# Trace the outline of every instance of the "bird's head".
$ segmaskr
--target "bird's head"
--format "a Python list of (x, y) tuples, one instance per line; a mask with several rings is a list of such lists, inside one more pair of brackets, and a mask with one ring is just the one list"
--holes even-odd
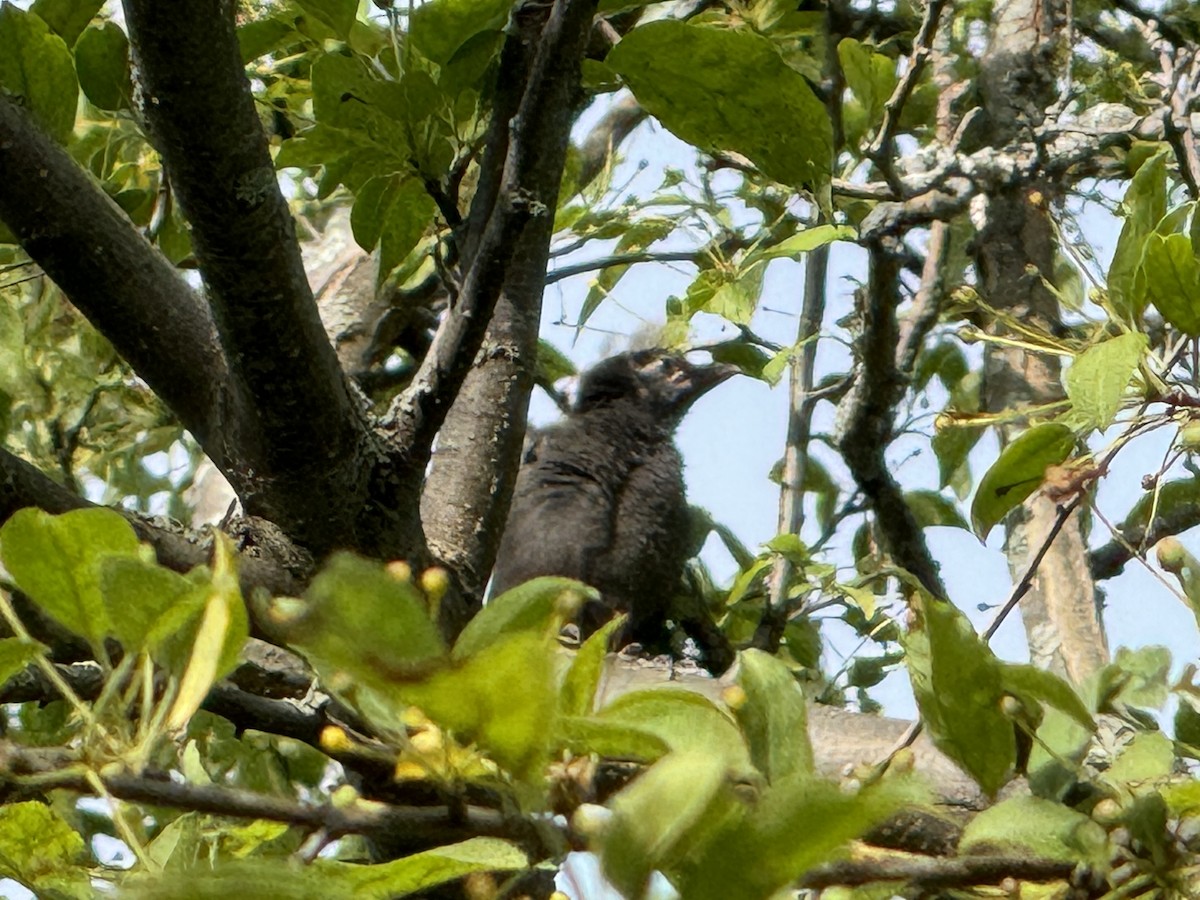
[(734, 366), (720, 363), (701, 365), (690, 362), (680, 353), (659, 349), (626, 352), (603, 361), (585, 373), (581, 380), (575, 406), (577, 414), (615, 403), (630, 403), (672, 425), (678, 424), (693, 402), (713, 387), (740, 371)]

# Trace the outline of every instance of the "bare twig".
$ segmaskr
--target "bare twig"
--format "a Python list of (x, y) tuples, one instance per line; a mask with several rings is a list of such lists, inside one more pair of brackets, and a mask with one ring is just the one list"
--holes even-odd
[(549, 285), (571, 277), (616, 266), (653, 262), (657, 263), (672, 262), (686, 262), (697, 264), (709, 256), (703, 249), (694, 251), (673, 251), (653, 252), (647, 251), (632, 253), (616, 254), (583, 262), (555, 268), (546, 273), (545, 284)]
[(895, 139), (904, 106), (915, 88), (925, 67), (947, 0), (930, 0), (925, 9), (925, 13), (910, 56), (907, 68), (884, 107), (882, 120), (878, 134), (864, 154), (878, 166), (889, 186), (898, 195), (902, 195), (902, 187), (893, 165), (895, 149)]
[[(322, 830), (333, 836), (352, 834), (387, 837), (389, 842), (405, 842), (411, 848), (436, 846), (478, 836), (502, 837), (541, 847), (539, 833), (529, 822), (491, 809), (473, 806), (401, 806), (378, 803), (340, 807), (329, 803), (309, 805), (282, 798), (216, 785), (196, 785), (131, 773), (107, 773), (96, 776), (110, 796), (121, 800), (239, 818), (264, 819), (315, 830)], [(0, 747), (0, 773), (12, 779), (34, 778), (41, 789), (53, 788), (88, 795), (96, 793), (92, 778), (61, 751), (40, 751), (3, 743)]]
[(905, 882), (910, 889), (923, 890), (962, 888), (979, 885), (997, 885), (1009, 879), (1026, 882), (1048, 882), (1068, 879), (1076, 869), (1076, 863), (1026, 857), (972, 856), (944, 859), (913, 855), (852, 859), (824, 865), (811, 870), (800, 879), (799, 886), (816, 890), (838, 886), (848, 887), (880, 882)]
[[(809, 253), (806, 259), (802, 306), (797, 333), (797, 342), (802, 347), (789, 363), (789, 423), (785, 447), (778, 522), (778, 533), (799, 534), (804, 524), (804, 485), (809, 462), (808, 450), (813, 412), (818, 401), (811, 396), (815, 378), (816, 342), (825, 314), (829, 246), (823, 246)], [(792, 609), (787, 593), (794, 566), (782, 555), (778, 555), (772, 567), (768, 599), (753, 640), (753, 646), (772, 652), (777, 648)]]

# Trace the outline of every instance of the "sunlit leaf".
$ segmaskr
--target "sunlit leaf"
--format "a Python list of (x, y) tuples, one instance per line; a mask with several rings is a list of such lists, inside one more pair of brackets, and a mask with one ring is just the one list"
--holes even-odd
[(46, 132), (59, 143), (65, 143), (74, 129), (78, 92), (78, 84), (71, 54), (63, 38), (51, 31), (39, 16), (23, 10), (11, 3), (4, 3), (0, 8), (0, 89), (12, 98), (19, 99)]
[(1004, 800), (978, 814), (966, 825), (959, 843), (959, 853), (1025, 856), (1102, 866), (1107, 863), (1108, 841), (1103, 828), (1083, 814), (1059, 803), (1033, 796), (1016, 796)]
[(120, 514), (106, 508), (88, 508), (53, 516), (37, 509), (19, 510), (0, 529), (0, 559), (19, 587), (35, 603), (64, 626), (98, 646), (112, 631), (108, 612), (101, 589), (101, 565), (106, 556), (138, 557), (138, 540), (131, 526)]
[(1018, 506), (1040, 486), (1047, 468), (1064, 462), (1073, 452), (1076, 441), (1074, 433), (1067, 426), (1057, 423), (1047, 423), (1030, 429), (1018, 437), (1007, 446), (980, 481), (971, 509), (972, 524), (980, 539), (985, 539), (990, 530), (1011, 510)]
[(743, 30), (707, 28), (668, 18), (640, 26), (625, 35), (605, 61), (621, 75), (643, 106), (679, 137), (705, 151), (735, 150), (750, 158), (769, 177), (791, 186), (820, 185), (829, 179), (832, 150), (832, 132), (827, 110), (800, 74), (786, 65), (768, 38)]
[(1016, 744), (1012, 722), (1000, 711), (1004, 693), (1000, 664), (990, 649), (982, 643), (963, 614), (947, 602), (920, 594), (913, 600), (913, 621), (903, 640), (914, 693), (924, 721), (936, 746), (971, 775), (990, 796), (1006, 783), (1016, 762)]

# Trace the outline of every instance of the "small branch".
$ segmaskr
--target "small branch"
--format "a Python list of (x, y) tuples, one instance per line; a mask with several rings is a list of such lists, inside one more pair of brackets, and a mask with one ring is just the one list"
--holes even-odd
[(900, 195), (902, 188), (892, 163), (894, 159), (895, 141), (903, 108), (916, 86), (925, 67), (947, 0), (931, 0), (928, 4), (909, 59), (908, 67), (884, 107), (882, 120), (877, 137), (867, 149), (865, 155), (874, 161), (884, 175), (889, 187), (896, 193)]
[(839, 886), (848, 887), (880, 882), (905, 882), (910, 890), (931, 890), (1000, 884), (1010, 879), (1016, 882), (1044, 882), (1068, 880), (1077, 867), (1076, 863), (1023, 857), (972, 856), (944, 859), (907, 855), (902, 857), (852, 859), (820, 866), (803, 875), (798, 884), (802, 888), (817, 890)]
[[(378, 803), (340, 807), (331, 804), (309, 805), (249, 791), (215, 785), (192, 785), (146, 775), (122, 773), (97, 775), (101, 784), (111, 797), (125, 801), (238, 818), (265, 819), (313, 830), (322, 830), (335, 837), (350, 834), (385, 837), (389, 844), (402, 843), (412, 850), (455, 842), (478, 836), (502, 837), (538, 847), (543, 843), (534, 827), (523, 819), (509, 817), (497, 811), (475, 806), (397, 806)], [(0, 744), (0, 772), (17, 779), (35, 776), (40, 789), (60, 789), (83, 795), (95, 794), (91, 779), (61, 753), (21, 748), (11, 744)]]
[[(778, 521), (778, 532), (799, 535), (804, 525), (804, 486), (809, 465), (809, 446), (813, 414), (818, 401), (813, 395), (817, 339), (825, 315), (829, 250), (827, 245), (813, 251), (806, 256), (802, 307), (797, 332), (797, 342), (802, 348), (789, 364), (789, 413)], [(792, 610), (787, 593), (794, 567), (782, 554), (775, 559), (770, 577), (767, 604), (752, 641), (752, 646), (772, 653), (777, 649)]]
[(604, 269), (615, 266), (625, 266), (642, 263), (686, 262), (698, 264), (709, 256), (702, 250), (695, 251), (675, 251), (653, 252), (647, 251), (612, 255), (570, 265), (555, 268), (546, 273), (545, 284), (549, 285), (574, 276)]
[(1039, 566), (1051, 547), (1055, 539), (1082, 501), (1084, 495), (1080, 493), (1066, 505), (1059, 507), (1055, 520), (1018, 582), (1014, 586), (1009, 597), (993, 618), (981, 636), (984, 641), (989, 641), (1007, 617), (1031, 588)]

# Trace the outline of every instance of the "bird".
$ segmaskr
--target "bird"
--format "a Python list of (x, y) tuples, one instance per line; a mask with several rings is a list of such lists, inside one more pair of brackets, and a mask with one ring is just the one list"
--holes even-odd
[(740, 370), (725, 363), (692, 364), (683, 354), (662, 349), (628, 351), (604, 360), (582, 375), (574, 403), (561, 421), (532, 434), (519, 473), (493, 573), (492, 597), (542, 574), (572, 577), (597, 589), (601, 600), (588, 603), (579, 616), (580, 635), (585, 639), (618, 611), (630, 617), (618, 640), (651, 646), (662, 641), (672, 598), (680, 589), (685, 566), (694, 549), (681, 458), (674, 442), (675, 430), (696, 400)]

